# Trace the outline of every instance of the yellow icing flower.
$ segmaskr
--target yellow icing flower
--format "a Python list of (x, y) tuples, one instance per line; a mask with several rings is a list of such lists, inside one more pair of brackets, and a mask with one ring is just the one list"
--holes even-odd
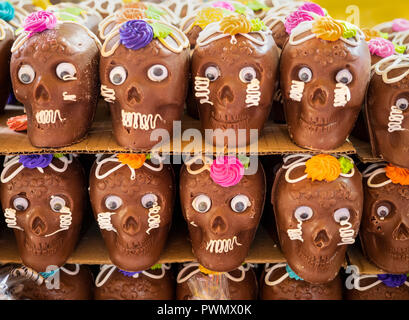
[(305, 173), (307, 174), (307, 178), (311, 179), (313, 181), (324, 181), (330, 182), (336, 180), (340, 176), (341, 172), (341, 167), (340, 163), (337, 158), (330, 155), (321, 154), (313, 157), (306, 162), (306, 168)]
[(319, 19), (314, 22), (312, 27), (312, 31), (317, 37), (318, 38), (329, 41), (335, 41), (339, 40), (342, 36), (344, 32), (344, 29), (341, 23), (337, 22), (336, 20), (332, 18), (327, 16), (328, 17), (323, 17)]
[(48, 9), (47, 8), (47, 7), (52, 5), (50, 1), (48, 0), (33, 0), (32, 3), (34, 6), (42, 8), (44, 10)]
[(392, 165), (393, 164), (389, 164), (385, 169), (386, 172), (386, 176), (395, 184), (399, 184), (405, 186), (409, 185), (409, 170), (407, 169), (400, 168)]
[(211, 23), (220, 21), (223, 17), (223, 10), (219, 8), (215, 8), (209, 7), (203, 9), (199, 11), (195, 19), (195, 21), (193, 25), (196, 25), (203, 29), (208, 25)]
[(201, 273), (208, 275), (219, 275), (222, 273), (218, 272), (215, 272), (208, 269), (207, 269), (201, 265), (199, 265), (199, 269)]
[(146, 160), (146, 158), (145, 154), (118, 154), (117, 157), (120, 162), (127, 165), (132, 168), (134, 169), (138, 169), (142, 167)]
[(223, 33), (233, 35), (231, 36), (241, 33), (247, 33), (251, 32), (252, 27), (251, 23), (245, 16), (241, 15), (231, 15), (223, 18), (220, 23), (220, 29)]

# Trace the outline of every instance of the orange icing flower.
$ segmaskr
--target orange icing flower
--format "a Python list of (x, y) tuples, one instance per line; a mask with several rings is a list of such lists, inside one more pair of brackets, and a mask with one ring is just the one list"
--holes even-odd
[(365, 35), (365, 39), (366, 41), (370, 41), (370, 40), (375, 38), (379, 38), (381, 37), (381, 33), (378, 31), (373, 29), (367, 28), (363, 28), (362, 30)]
[(334, 19), (330, 17), (322, 17), (314, 22), (312, 27), (312, 31), (317, 37), (318, 38), (329, 41), (336, 41), (340, 39), (342, 37), (344, 30), (343, 25), (338, 22)]
[(210, 269), (207, 269), (201, 265), (199, 265), (199, 269), (201, 273), (208, 275), (217, 275), (221, 274), (221, 273), (209, 270)]
[(211, 23), (216, 22), (222, 20), (223, 16), (223, 10), (219, 8), (215, 8), (209, 7), (201, 10), (197, 13), (195, 20), (194, 25), (198, 25), (199, 27), (203, 29), (208, 25)]
[(324, 181), (330, 182), (336, 180), (340, 176), (341, 172), (341, 166), (339, 161), (334, 156), (321, 154), (313, 157), (306, 162), (306, 168), (305, 173), (307, 173), (307, 177), (313, 181), (318, 180), (316, 181), (321, 181), (326, 180)]
[(241, 15), (231, 15), (223, 18), (220, 23), (220, 29), (223, 33), (232, 35), (232, 36), (237, 34), (240, 33), (248, 33), (251, 31), (251, 27), (252, 29), (251, 23), (245, 16)]
[(138, 20), (143, 19), (146, 17), (144, 11), (138, 8), (128, 8), (123, 10), (122, 10), (119, 12), (116, 20), (118, 24), (131, 20)]
[(145, 154), (118, 154), (117, 157), (120, 162), (127, 165), (132, 168), (134, 169), (138, 169), (142, 167), (146, 160), (146, 158)]
[(409, 170), (407, 169), (400, 168), (392, 165), (393, 164), (389, 164), (385, 169), (386, 172), (386, 176), (395, 184), (399, 184), (404, 186), (409, 185)]

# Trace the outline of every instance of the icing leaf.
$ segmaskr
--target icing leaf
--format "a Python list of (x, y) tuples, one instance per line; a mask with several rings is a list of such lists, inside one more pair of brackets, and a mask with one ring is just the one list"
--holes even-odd
[(251, 31), (254, 32), (255, 32), (267, 29), (266, 28), (266, 27), (263, 21), (262, 21), (258, 18), (251, 20), (252, 27)]
[(162, 268), (162, 264), (156, 264), (150, 268), (152, 269), (150, 270), (157, 270)]
[(235, 9), (235, 11), (236, 13), (245, 15), (247, 12), (248, 8), (246, 6), (236, 3), (233, 4), (233, 5)]
[(406, 51), (407, 47), (404, 45), (400, 45), (394, 44), (396, 53), (400, 54), (404, 54)]
[(152, 6), (148, 6), (148, 8), (145, 12), (146, 17), (150, 19), (153, 19), (158, 20), (166, 13), (161, 10), (157, 8)]
[(340, 164), (341, 168), (341, 172), (344, 174), (348, 174), (353, 168), (354, 166), (353, 164), (348, 158), (344, 157), (340, 157), (338, 160)]
[(307, 178), (311, 179), (313, 181), (324, 181), (331, 182), (336, 180), (340, 176), (341, 172), (341, 165), (337, 158), (330, 155), (320, 154), (313, 157), (306, 162), (306, 166), (305, 173), (307, 174)]
[(150, 160), (152, 158), (151, 154), (147, 154), (146, 156), (146, 160)]
[(248, 169), (250, 162), (250, 158), (245, 155), (239, 155), (238, 158), (239, 160), (243, 165), (245, 169)]
[(251, 9), (256, 12), (256, 11), (268, 9), (268, 7), (259, 1), (257, 0), (252, 0), (254, 1), (250, 1), (245, 5)]
[(56, 13), (58, 17), (59, 20), (64, 21), (71, 21), (78, 22), (78, 19), (75, 17), (69, 14), (61, 12), (57, 13)]
[(159, 22), (154, 22), (156, 23), (152, 23), (151, 26), (153, 28), (154, 38), (160, 38), (164, 39), (172, 33), (172, 29), (165, 25)]
[(357, 31), (356, 29), (348, 27), (347, 24), (343, 23), (341, 23), (343, 27), (344, 31), (342, 37), (346, 39), (356, 37)]
[(64, 157), (64, 154), (62, 153), (58, 153), (54, 154), (55, 159), (56, 158), (60, 158)]

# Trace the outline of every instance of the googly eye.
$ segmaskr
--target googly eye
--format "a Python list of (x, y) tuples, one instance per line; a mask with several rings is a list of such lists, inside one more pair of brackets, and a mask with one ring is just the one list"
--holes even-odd
[(70, 63), (65, 63), (65, 62), (59, 64), (56, 69), (56, 73), (59, 79), (60, 78), (62, 80), (66, 80), (67, 78), (71, 78), (75, 76), (76, 74), (76, 69), (74, 65)]
[(210, 81), (214, 81), (217, 80), (220, 76), (220, 70), (215, 66), (209, 66), (205, 71), (205, 77), (207, 77)]
[(116, 67), (112, 69), (109, 75), (109, 76), (111, 83), (118, 86), (124, 83), (127, 77), (127, 73), (124, 67), (120, 66), (116, 66)]
[(155, 194), (149, 193), (144, 195), (141, 200), (142, 206), (145, 208), (151, 208), (156, 204), (158, 203), (158, 198)]
[(15, 210), (19, 211), (23, 211), (27, 209), (29, 205), (29, 203), (27, 199), (22, 197), (18, 197), (13, 200), (13, 206)]
[(211, 201), (209, 197), (205, 195), (199, 195), (193, 200), (192, 205), (195, 210), (201, 213), (205, 213), (210, 210), (211, 206)]
[(298, 74), (299, 80), (300, 80), (306, 83), (310, 82), (312, 78), (313, 74), (310, 68), (306, 67), (302, 67), (304, 68), (301, 68)]
[(294, 215), (297, 220), (306, 221), (312, 218), (313, 214), (313, 209), (307, 206), (302, 206), (300, 207), (299, 207), (295, 210)]
[(66, 203), (64, 199), (58, 196), (52, 196), (50, 201), (50, 205), (51, 209), (55, 212), (60, 212), (62, 208), (64, 208), (66, 205)]
[(399, 109), (403, 111), (407, 110), (409, 105), (409, 101), (405, 98), (401, 98), (396, 101), (396, 105)]
[(337, 210), (334, 212), (334, 220), (338, 223), (340, 223), (342, 221), (346, 221), (350, 219), (350, 213), (348, 209), (346, 208), (342, 208)]
[(106, 198), (105, 203), (105, 207), (109, 210), (113, 211), (118, 209), (121, 207), (123, 203), (121, 198), (117, 196), (111, 195), (107, 197)]
[(21, 66), (18, 72), (18, 77), (20, 81), (24, 84), (28, 84), (32, 83), (35, 77), (35, 72), (33, 68), (29, 65), (26, 64)]
[(155, 64), (157, 65), (154, 65), (149, 69), (147, 74), (149, 79), (152, 81), (156, 82), (160, 82), (164, 80), (168, 77), (168, 69), (164, 66), (159, 64)]
[(231, 201), (231, 208), (234, 212), (241, 213), (245, 211), (251, 204), (251, 203), (248, 197), (244, 195), (236, 195)]
[(385, 205), (380, 205), (376, 210), (378, 216), (382, 219), (388, 216), (390, 212), (391, 211), (389, 207)]
[(339, 71), (336, 76), (336, 81), (337, 83), (341, 83), (346, 85), (351, 83), (353, 79), (353, 76), (348, 69), (342, 69), (344, 70)]
[(250, 83), (251, 81), (257, 77), (257, 75), (256, 70), (252, 67), (246, 67), (240, 70), (239, 76), (240, 80), (244, 83)]

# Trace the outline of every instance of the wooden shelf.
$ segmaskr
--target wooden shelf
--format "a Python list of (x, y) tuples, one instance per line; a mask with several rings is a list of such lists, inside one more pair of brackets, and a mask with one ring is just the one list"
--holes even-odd
[(360, 161), (364, 163), (374, 163), (383, 161), (382, 159), (373, 155), (370, 143), (361, 140), (354, 137), (349, 138), (354, 147), (355, 147), (357, 155)]

